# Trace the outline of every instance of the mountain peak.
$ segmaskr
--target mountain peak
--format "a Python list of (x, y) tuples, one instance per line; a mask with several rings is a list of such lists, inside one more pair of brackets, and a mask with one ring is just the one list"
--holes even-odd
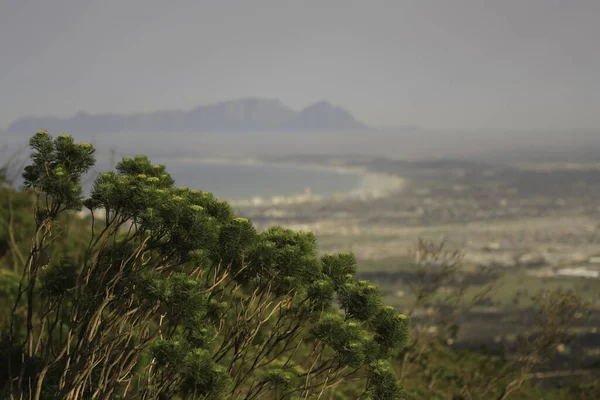
[(324, 107), (333, 107), (333, 105), (327, 100), (321, 100), (313, 104), (313, 106)]
[(69, 118), (43, 117), (32, 117), (22, 118), (10, 124), (7, 131), (17, 133), (29, 133), (44, 129), (56, 132), (91, 133), (178, 132), (188, 132), (192, 133), (226, 131), (315, 131), (368, 129), (366, 125), (354, 119), (351, 113), (324, 100), (319, 101), (299, 111), (294, 111), (277, 99), (268, 99), (256, 97), (245, 97), (197, 107), (188, 111), (172, 111), (166, 110), (143, 114), (92, 114), (82, 111)]
[(325, 100), (320, 101), (308, 106), (298, 113), (296, 122), (298, 129), (313, 130), (323, 129), (330, 130), (358, 130), (367, 129), (367, 126), (355, 119), (351, 113), (339, 107), (333, 105), (329, 102)]
[(311, 104), (304, 108), (303, 110), (316, 109), (342, 109), (339, 107), (335, 106), (328, 101), (326, 100), (321, 100), (319, 101)]

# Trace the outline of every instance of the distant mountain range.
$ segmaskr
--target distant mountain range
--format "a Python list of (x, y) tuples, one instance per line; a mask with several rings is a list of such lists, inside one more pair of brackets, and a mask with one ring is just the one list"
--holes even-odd
[(150, 113), (122, 114), (90, 114), (82, 111), (69, 118), (45, 117), (25, 117), (14, 122), (7, 127), (6, 131), (10, 133), (29, 133), (42, 130), (58, 133), (72, 133), (83, 134), (87, 133), (190, 132), (299, 131), (353, 131), (370, 129), (366, 125), (356, 120), (351, 113), (326, 101), (322, 101), (309, 106), (300, 111), (295, 111), (276, 100), (256, 98), (245, 98), (208, 105), (200, 106), (188, 111), (158, 111)]

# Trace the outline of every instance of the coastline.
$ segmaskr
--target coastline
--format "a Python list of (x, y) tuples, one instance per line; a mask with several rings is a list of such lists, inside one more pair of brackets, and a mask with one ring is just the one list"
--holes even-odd
[[(253, 158), (203, 158), (183, 157), (175, 159), (180, 163), (195, 165), (209, 164), (214, 165), (236, 165), (286, 167), (317, 171), (324, 171), (342, 174), (349, 174), (356, 175), (359, 179), (358, 184), (348, 192), (327, 195), (313, 194), (309, 190), (302, 193), (287, 195), (273, 196), (269, 199), (260, 197), (229, 201), (233, 206), (263, 206), (289, 204), (309, 203), (325, 201), (339, 201), (351, 199), (365, 200), (383, 198), (402, 191), (406, 184), (406, 180), (399, 176), (390, 174), (370, 172), (366, 167), (355, 166), (351, 167), (321, 164), (290, 162), (271, 162)], [(159, 160), (166, 163), (174, 158), (169, 157)]]
[(284, 166), (303, 169), (329, 171), (332, 172), (353, 174), (362, 173), (367, 173), (367, 169), (364, 167), (355, 167), (339, 166), (320, 164), (309, 163), (287, 162), (274, 162), (266, 161), (256, 158), (245, 158), (241, 159), (237, 158), (200, 158), (188, 157), (170, 158), (158, 158), (161, 160), (175, 160), (182, 163), (199, 164), (224, 165), (249, 165), (272, 166)]

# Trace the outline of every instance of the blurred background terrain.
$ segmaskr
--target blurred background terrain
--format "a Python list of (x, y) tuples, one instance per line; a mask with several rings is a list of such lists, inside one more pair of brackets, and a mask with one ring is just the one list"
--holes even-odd
[[(600, 358), (600, 105), (600, 56), (594, 47), (599, 36), (600, 3), (593, 1), (479, 1), (361, 2), (345, 1), (303, 2), (271, 1), (241, 2), (141, 1), (89, 3), (61, 0), (52, 3), (38, 1), (0, 2), (0, 162), (18, 186), (28, 138), (38, 130), (71, 134), (98, 147), (98, 163), (93, 174), (110, 169), (122, 157), (143, 154), (164, 165), (180, 185), (215, 193), (261, 229), (274, 225), (315, 232), (321, 253), (352, 251), (359, 260), (359, 275), (380, 285), (389, 304), (414, 316), (414, 323), (435, 332), (443, 323), (426, 322), (431, 313), (444, 314), (444, 295), (465, 287), (460, 300), (474, 300), (452, 320), (460, 328), (443, 340), (448, 349), (473, 351), (473, 358), (499, 353), (514, 354), (518, 337), (536, 328), (534, 297), (546, 290), (562, 290), (589, 303), (590, 317), (573, 324), (574, 340), (556, 347), (550, 361), (535, 368), (537, 385), (554, 388), (597, 375)], [(414, 255), (420, 239), (462, 252), (451, 279), (436, 287), (428, 304), (419, 304), (415, 287), (424, 284), (422, 265)], [(431, 276), (441, 273), (445, 257), (427, 264)], [(438, 353), (440, 364), (453, 361)]]

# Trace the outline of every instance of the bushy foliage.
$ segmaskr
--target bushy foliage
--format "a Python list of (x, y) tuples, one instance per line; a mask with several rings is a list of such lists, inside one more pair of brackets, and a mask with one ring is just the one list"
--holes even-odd
[[(77, 143), (68, 134), (53, 138), (46, 132), (38, 132), (30, 141), (32, 161), (23, 174), (34, 209), (31, 230), (32, 244), (23, 259), (4, 345), (8, 353), (8, 373), (3, 376), (3, 392), (26, 398), (71, 399), (124, 398), (168, 399), (187, 398), (308, 398), (332, 391), (346, 382), (361, 381), (364, 395), (374, 399), (399, 399), (404, 395), (389, 364), (390, 356), (407, 344), (409, 319), (384, 305), (377, 286), (356, 278), (356, 261), (351, 254), (318, 256), (316, 239), (312, 234), (275, 227), (259, 234), (248, 219), (236, 217), (230, 205), (203, 191), (177, 187), (163, 165), (155, 165), (145, 156), (123, 159), (114, 170), (97, 176), (88, 199), (83, 198), (80, 179), (94, 163), (94, 146)], [(55, 250), (64, 233), (62, 219), (85, 206), (92, 214), (89, 229), (76, 240), (78, 252), (66, 254)]]

